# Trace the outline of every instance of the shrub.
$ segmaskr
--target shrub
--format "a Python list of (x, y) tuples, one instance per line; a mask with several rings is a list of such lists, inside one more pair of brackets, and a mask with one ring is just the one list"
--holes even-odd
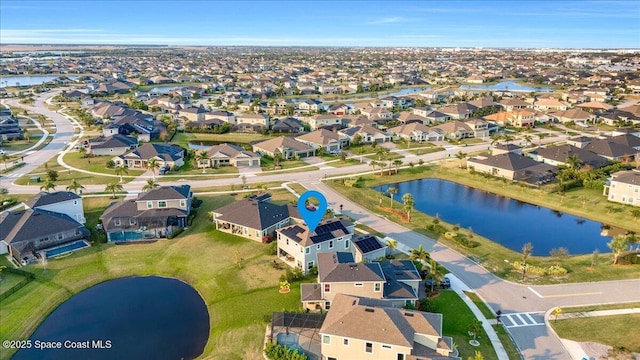
[(115, 162), (113, 160), (109, 160), (109, 162), (108, 160), (105, 166), (109, 169), (113, 169), (115, 166)]
[(265, 247), (265, 253), (268, 255), (274, 256), (277, 255), (277, 242), (274, 241), (270, 243)]
[(197, 215), (197, 210), (192, 209), (188, 216), (187, 221), (187, 225), (190, 226), (192, 225), (193, 221)]
[(304, 353), (300, 353), (296, 350), (289, 349), (281, 345), (274, 343), (268, 343), (264, 350), (264, 352), (267, 358), (273, 360), (308, 360), (308, 356)]
[(447, 232), (447, 230), (444, 226), (437, 224), (433, 224), (428, 226), (427, 225), (427, 229), (431, 231), (435, 232), (439, 234), (443, 234)]
[(175, 230), (170, 234), (166, 237), (169, 239), (172, 239), (176, 237), (181, 234), (184, 230), (184, 228), (180, 227)]
[(550, 266), (547, 270), (547, 274), (551, 276), (563, 276), (567, 274), (568, 270), (559, 266), (553, 265), (554, 266)]

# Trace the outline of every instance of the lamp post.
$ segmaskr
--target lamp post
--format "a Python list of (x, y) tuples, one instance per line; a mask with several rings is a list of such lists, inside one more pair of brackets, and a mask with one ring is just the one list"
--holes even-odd
[(343, 213), (343, 204), (341, 204), (339, 205), (340, 211), (341, 216)]

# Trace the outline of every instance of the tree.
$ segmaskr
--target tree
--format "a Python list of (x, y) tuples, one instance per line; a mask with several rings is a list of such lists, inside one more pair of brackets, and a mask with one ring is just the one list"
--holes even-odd
[(485, 359), (481, 352), (479, 351), (475, 351), (474, 356), (468, 357), (468, 360), (483, 360)]
[(579, 155), (573, 154), (575, 155), (568, 156), (566, 160), (567, 165), (572, 169), (576, 170), (579, 169), (583, 162), (578, 156)]
[(82, 146), (78, 149), (78, 153), (79, 153), (81, 158), (86, 158), (87, 156), (87, 151), (85, 147), (83, 146)]
[(160, 168), (160, 164), (156, 158), (153, 158), (147, 161), (147, 169), (149, 169), (152, 173), (153, 179), (155, 182), (155, 170)]
[(30, 143), (30, 139), (31, 135), (27, 128), (23, 129), (23, 136), (27, 141), (27, 143)]
[(373, 168), (373, 172), (375, 175), (376, 167), (378, 166), (378, 162), (374, 160), (371, 160), (369, 163), (369, 165)]
[(40, 188), (41, 192), (42, 191), (50, 192), (50, 190), (55, 190), (55, 184), (52, 180), (48, 179), (50, 180), (45, 181), (41, 187)]
[(386, 247), (387, 245), (388, 250), (390, 250), (391, 254), (395, 253), (396, 249), (397, 251), (398, 244), (396, 240), (392, 239), (388, 239), (386, 242)]
[(394, 187), (389, 187), (387, 190), (390, 196), (390, 208), (393, 208), (393, 199), (394, 195), (398, 193), (398, 189)]
[(361, 145), (362, 141), (362, 136), (360, 134), (356, 134), (351, 142), (351, 143), (353, 146), (357, 146)]
[(634, 221), (637, 221), (640, 216), (640, 209), (632, 209), (631, 212), (632, 217), (633, 215)]
[(473, 336), (473, 340), (476, 341), (478, 333), (482, 330), (482, 322), (476, 319), (474, 319), (470, 325), (469, 327), (469, 331), (472, 335)]
[(492, 140), (491, 145), (494, 145), (499, 142), (502, 138), (502, 136), (501, 135), (496, 133), (497, 134), (493, 134), (491, 137)]
[(123, 191), (123, 187), (120, 183), (116, 182), (110, 182), (112, 183), (108, 183), (105, 188), (105, 192), (113, 193), (112, 194), (112, 198), (115, 199), (117, 198), (116, 194)]
[(47, 172), (47, 177), (50, 181), (54, 182), (57, 181), (59, 176), (58, 172), (52, 169), (49, 169)]
[(143, 187), (142, 186), (142, 191), (144, 192), (149, 191), (158, 187), (160, 187), (159, 186), (158, 182), (157, 182), (152, 179), (147, 179), (147, 181)]
[(607, 245), (613, 252), (614, 258), (613, 265), (617, 264), (620, 256), (625, 252), (629, 244), (629, 237), (625, 235), (620, 235), (614, 237)]
[(203, 150), (199, 152), (195, 155), (195, 159), (197, 166), (198, 167), (202, 166), (203, 173), (204, 175), (206, 167), (206, 163), (209, 159), (207, 152)]
[(120, 182), (123, 182), (123, 176), (124, 174), (128, 174), (128, 170), (127, 166), (123, 163), (122, 163), (117, 166), (114, 169), (115, 174), (120, 177)]
[(528, 146), (529, 145), (530, 145), (532, 141), (532, 139), (533, 139), (531, 135), (527, 134), (523, 136), (523, 138)]
[(408, 222), (409, 221), (411, 221), (411, 213), (414, 207), (415, 203), (415, 201), (411, 193), (407, 193), (402, 196), (403, 203), (403, 208), (407, 215)]
[(394, 164), (396, 174), (400, 173), (399, 172), (399, 168), (403, 163), (403, 161), (399, 159), (395, 159), (397, 160), (393, 160), (393, 166)]
[(523, 268), (523, 282), (525, 277), (527, 265), (526, 263), (528, 259), (532, 252), (533, 248), (532, 243), (528, 242), (523, 245), (522, 249), (523, 261), (522, 270)]
[(83, 186), (74, 178), (71, 183), (66, 188), (67, 191), (72, 191), (77, 194), (79, 190), (85, 189), (85, 187)]
[(280, 169), (280, 163), (282, 159), (282, 154), (280, 153), (275, 153), (273, 159), (274, 157), (274, 169)]
[(378, 161), (382, 161), (383, 157), (386, 158), (387, 154), (388, 154), (388, 150), (387, 149), (383, 147), (379, 147), (376, 151), (376, 153), (375, 153), (378, 158)]
[(467, 155), (467, 154), (461, 151), (460, 151), (455, 155), (456, 157), (456, 158), (460, 160), (460, 168), (463, 168), (464, 159), (466, 159)]
[(431, 292), (434, 293), (435, 284), (444, 281), (444, 274), (439, 266), (435, 260), (430, 259), (426, 266), (428, 269), (426, 273), (426, 279), (430, 280), (431, 286)]
[(6, 166), (7, 161), (11, 158), (5, 153), (1, 153), (3, 154), (0, 154), (0, 162), (1, 160), (3, 164), (5, 169), (7, 169), (7, 164)]
[(410, 253), (410, 260), (413, 261), (418, 261), (424, 264), (425, 263), (430, 259), (430, 255), (429, 252), (424, 249), (422, 244), (421, 243), (417, 249), (412, 249)]

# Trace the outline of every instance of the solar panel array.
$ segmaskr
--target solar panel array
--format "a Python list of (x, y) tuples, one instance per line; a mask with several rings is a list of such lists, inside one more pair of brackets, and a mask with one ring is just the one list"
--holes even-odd
[(363, 253), (367, 253), (383, 248), (383, 246), (373, 235), (367, 235), (363, 237), (354, 240), (354, 245), (356, 245)]

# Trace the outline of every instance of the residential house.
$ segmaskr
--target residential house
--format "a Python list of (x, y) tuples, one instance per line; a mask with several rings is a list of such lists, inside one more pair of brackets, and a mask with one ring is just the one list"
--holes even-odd
[(391, 128), (388, 130), (397, 138), (403, 139), (416, 142), (431, 141), (443, 141), (446, 135), (445, 131), (440, 129), (430, 128), (421, 123), (409, 123)]
[(474, 137), (474, 131), (469, 125), (464, 122), (455, 120), (455, 121), (448, 122), (434, 126), (430, 129), (441, 131), (445, 133), (446, 138), (459, 140), (460, 139), (470, 138)]
[(622, 122), (629, 122), (635, 124), (640, 124), (640, 116), (622, 109), (611, 109), (597, 114), (599, 120), (610, 126), (615, 126)]
[(471, 119), (464, 122), (471, 128), (473, 132), (473, 136), (476, 138), (483, 139), (488, 138), (490, 134), (489, 123), (486, 121), (479, 119)]
[(183, 166), (186, 153), (182, 147), (174, 144), (146, 143), (145, 144), (126, 153), (116, 157), (113, 160), (116, 165), (125, 164), (128, 168), (139, 169), (146, 169), (148, 160), (155, 159), (159, 163), (160, 167), (174, 168)]
[(493, 114), (485, 116), (484, 119), (488, 121), (491, 121), (503, 126), (508, 125), (516, 127), (525, 128), (531, 128), (535, 126), (536, 117), (534, 116), (536, 115), (533, 111), (525, 110), (517, 110), (513, 111), (503, 111)]
[(305, 100), (295, 103), (295, 107), (297, 112), (303, 114), (318, 113), (323, 107), (321, 100), (306, 99)]
[(365, 108), (361, 110), (361, 114), (365, 116), (370, 119), (392, 119), (394, 114), (385, 108), (381, 107), (368, 107), (370, 108)]
[(522, 149), (520, 146), (513, 144), (509, 143), (505, 144), (499, 143), (490, 146), (491, 154), (492, 155), (496, 155), (508, 153), (513, 153), (521, 155), (523, 155)]
[(275, 133), (301, 133), (305, 131), (303, 123), (299, 119), (289, 117), (284, 119), (277, 119), (272, 126), (271, 130)]
[(349, 138), (342, 134), (324, 129), (318, 129), (318, 130), (305, 134), (297, 136), (295, 139), (298, 141), (308, 145), (315, 149), (323, 148), (327, 152), (339, 152), (341, 149), (349, 144)]
[(607, 196), (607, 200), (630, 205), (640, 207), (640, 171), (636, 170), (632, 170), (630, 171), (622, 171), (612, 174), (610, 179), (604, 188), (603, 195)]
[(274, 138), (253, 144), (253, 151), (265, 155), (273, 157), (276, 154), (280, 154), (283, 159), (289, 159), (309, 157), (315, 155), (315, 149), (307, 144), (298, 141), (294, 138), (281, 136), (281, 137)]
[(442, 359), (452, 357), (458, 352), (454, 351), (453, 338), (442, 336), (442, 314), (422, 312), (389, 307), (386, 301), (348, 295), (337, 294), (334, 298), (331, 308), (324, 320), (320, 329), (322, 359), (332, 360), (353, 359), (400, 360)]
[(569, 166), (568, 158), (575, 156), (578, 158), (583, 165), (588, 166), (593, 169), (597, 169), (611, 164), (611, 161), (590, 151), (571, 145), (565, 144), (566, 145), (553, 146), (545, 148), (538, 148), (527, 155), (537, 161), (543, 162), (555, 166)]
[(231, 112), (226, 111), (222, 110), (219, 110), (210, 112), (204, 114), (204, 118), (206, 122), (206, 120), (211, 120), (216, 119), (230, 124), (233, 125), (237, 124), (236, 116)]
[[(4, 116), (0, 121), (0, 140), (4, 141), (17, 139), (21, 139), (23, 136), (22, 130), (19, 124), (19, 120), (10, 116), (8, 117)], [(6, 115), (7, 112), (11, 116), (9, 109), (2, 109)]]
[(138, 147), (138, 139), (135, 137), (118, 134), (108, 136), (101, 136), (89, 140), (88, 142), (87, 153), (96, 156), (110, 156), (121, 155)]
[(193, 195), (189, 184), (180, 186), (162, 186), (145, 192), (139, 193), (136, 199), (113, 203), (105, 210), (100, 219), (109, 242), (125, 242), (138, 240), (163, 238), (168, 236), (179, 228), (187, 227), (187, 219), (191, 209)]
[(640, 151), (630, 146), (619, 140), (615, 140), (616, 137), (609, 137), (602, 139), (594, 139), (585, 146), (584, 149), (597, 154), (610, 160), (616, 161), (627, 160), (632, 161)]
[(382, 143), (391, 141), (391, 136), (384, 132), (370, 125), (359, 126), (349, 127), (345, 129), (339, 131), (339, 133), (347, 137), (350, 143), (352, 143), (355, 137), (360, 136), (361, 143)]
[(38, 209), (67, 215), (72, 219), (82, 224), (86, 223), (84, 212), (82, 197), (72, 192), (66, 191), (59, 191), (55, 192), (41, 192), (25, 201), (24, 204), (27, 209)]
[(369, 262), (378, 260), (386, 257), (388, 246), (374, 235), (370, 234), (360, 234), (352, 237), (352, 253), (356, 262)]
[(350, 107), (345, 104), (337, 103), (330, 106), (327, 111), (330, 114), (338, 116), (342, 116), (347, 115), (350, 111)]
[(326, 127), (338, 125), (342, 127), (344, 125), (343, 118), (335, 115), (327, 114), (319, 114), (309, 117), (308, 122), (312, 130), (316, 130), (322, 127)]
[(532, 107), (532, 105), (520, 99), (516, 98), (509, 98), (511, 99), (506, 99), (500, 100), (500, 106), (502, 106), (506, 111), (521, 110)]
[(261, 156), (251, 151), (244, 150), (242, 147), (235, 145), (225, 143), (209, 147), (209, 148), (202, 150), (206, 152), (208, 158), (204, 161), (200, 160), (197, 167), (203, 167), (217, 168), (220, 166), (228, 166), (243, 167), (260, 166)]
[(189, 107), (182, 109), (178, 110), (179, 117), (180, 116), (181, 116), (185, 117), (188, 121), (194, 122), (201, 121), (205, 120), (205, 116), (208, 111), (203, 107)]
[(325, 311), (331, 309), (331, 303), (337, 294), (360, 296), (384, 300), (388, 307), (400, 308), (407, 306), (415, 305), (419, 297), (421, 277), (414, 264), (408, 260), (378, 261), (363, 263), (356, 263), (351, 252), (336, 251), (338, 252), (325, 252), (317, 254), (318, 266), (318, 284), (301, 284), (301, 290), (302, 304), (304, 309)]
[(432, 111), (426, 116), (425, 116), (429, 121), (430, 124), (437, 123), (442, 123), (452, 119), (452, 117), (439, 111)]
[(438, 109), (438, 112), (448, 115), (452, 119), (458, 120), (463, 119), (470, 118), (474, 112), (474, 111), (478, 109), (476, 106), (469, 104), (471, 103), (460, 103), (460, 104), (445, 106)]
[(395, 119), (401, 123), (405, 124), (412, 123), (416, 123), (414, 122), (425, 124), (425, 125), (430, 124), (430, 121), (425, 116), (419, 115), (414, 112), (415, 113), (413, 113), (405, 111), (397, 115), (399, 116)]
[(590, 121), (594, 121), (596, 117), (595, 115), (578, 108), (573, 108), (565, 111), (555, 112), (550, 114), (558, 121), (563, 123), (572, 122), (581, 122), (586, 124)]
[(21, 264), (25, 265), (36, 262), (39, 258), (46, 257), (46, 250), (69, 243), (90, 238), (90, 232), (79, 222), (66, 214), (42, 209), (56, 204), (44, 204), (46, 205), (14, 212), (7, 211), (0, 213), (0, 254), (8, 254)]
[(551, 165), (538, 162), (528, 157), (511, 152), (497, 155), (487, 156), (480, 156), (467, 159), (467, 165), (470, 170), (488, 174), (506, 179), (527, 182), (534, 184), (551, 181), (554, 179), (557, 172), (557, 168)]
[(431, 108), (425, 107), (416, 107), (412, 109), (413, 114), (426, 118), (428, 114), (432, 112), (433, 111)]
[(259, 132), (270, 129), (270, 119), (267, 114), (257, 113), (238, 113), (236, 116), (237, 126), (239, 130), (251, 131), (255, 132)]
[(276, 230), (277, 234), (277, 256), (289, 266), (300, 269), (304, 274), (308, 273), (310, 269), (317, 265), (317, 254), (325, 252), (351, 251), (351, 241), (354, 231), (354, 224), (343, 218), (338, 217), (322, 221), (313, 232), (310, 232), (308, 227), (303, 224), (296, 224)]
[(218, 230), (253, 240), (263, 242), (269, 242), (273, 237), (276, 230), (290, 225), (301, 220), (296, 206), (289, 204), (285, 205), (275, 204), (270, 201), (270, 194), (264, 194), (259, 196), (254, 196), (240, 200), (211, 212), (213, 221), (215, 223)]
[(569, 105), (565, 103), (555, 99), (551, 98), (543, 98), (535, 101), (532, 107), (536, 110), (543, 111), (564, 111), (568, 109)]

